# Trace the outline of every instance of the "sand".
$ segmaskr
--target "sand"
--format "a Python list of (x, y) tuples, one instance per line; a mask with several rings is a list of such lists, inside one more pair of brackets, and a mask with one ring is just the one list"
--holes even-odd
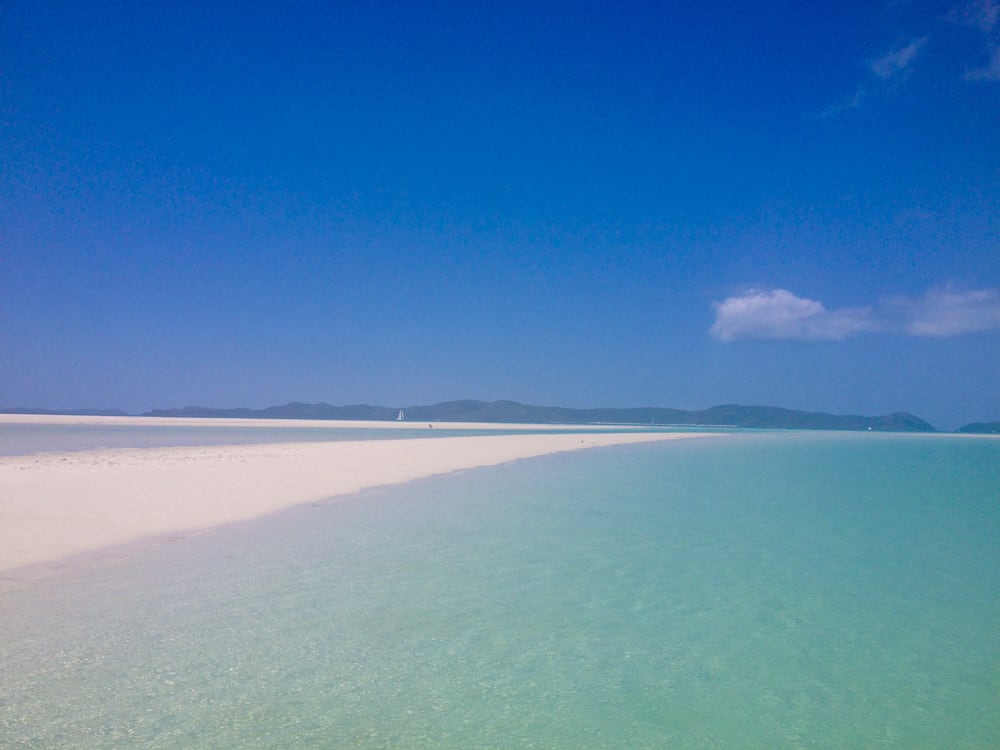
[(560, 452), (605, 446), (708, 436), (703, 433), (564, 433), (552, 434), (496, 435), (406, 439), (101, 450), (0, 457), (0, 571), (7, 575), (26, 566), (50, 565), (71, 557), (145, 539), (155, 539), (259, 517), (293, 506), (344, 496), (367, 488), (401, 483), (428, 476)]

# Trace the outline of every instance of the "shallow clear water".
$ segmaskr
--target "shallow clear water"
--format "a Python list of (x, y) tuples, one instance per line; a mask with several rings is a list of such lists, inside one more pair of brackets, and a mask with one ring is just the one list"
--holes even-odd
[(1000, 745), (1000, 441), (950, 437), (782, 433), (604, 449), (524, 461), (374, 491), (163, 544), (0, 593), (0, 747), (110, 747), (199, 748), (275, 747), (428, 748), (986, 748)]

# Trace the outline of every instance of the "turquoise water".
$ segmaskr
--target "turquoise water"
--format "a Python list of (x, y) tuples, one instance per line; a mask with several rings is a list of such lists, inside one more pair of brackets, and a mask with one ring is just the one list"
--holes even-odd
[(1000, 440), (951, 437), (777, 433), (595, 450), (535, 459), (362, 493), (344, 501), (306, 507), (99, 561), (94, 566), (0, 592), (0, 748), (314, 748), (988, 748), (1000, 745)]

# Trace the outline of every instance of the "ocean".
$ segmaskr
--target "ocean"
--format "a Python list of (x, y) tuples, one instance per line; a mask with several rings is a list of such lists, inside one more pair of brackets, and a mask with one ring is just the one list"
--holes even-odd
[(0, 748), (1000, 748), (1000, 440), (954, 436), (750, 431), (723, 438), (616, 447), (529, 459), (375, 490), (108, 556), (50, 577), (10, 585), (0, 592)]

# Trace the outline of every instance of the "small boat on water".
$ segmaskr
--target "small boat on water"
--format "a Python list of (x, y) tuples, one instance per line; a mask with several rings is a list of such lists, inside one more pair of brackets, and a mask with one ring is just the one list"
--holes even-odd
[(399, 412), (397, 416), (396, 421), (404, 421), (405, 417), (404, 412), (403, 410), (399, 410)]

